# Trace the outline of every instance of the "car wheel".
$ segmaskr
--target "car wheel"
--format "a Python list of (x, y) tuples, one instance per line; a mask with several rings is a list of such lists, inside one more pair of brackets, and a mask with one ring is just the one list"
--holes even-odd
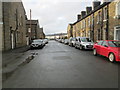
[(84, 48), (80, 45), (79, 49), (80, 47), (80, 51), (81, 50)]
[(77, 48), (77, 45), (75, 43), (75, 48)]
[(110, 53), (108, 57), (110, 62), (114, 62), (115, 60), (115, 55), (112, 53)]
[(93, 51), (93, 55), (96, 56), (97, 56), (97, 50), (95, 48)]
[(71, 43), (72, 48), (73, 47), (73, 43)]

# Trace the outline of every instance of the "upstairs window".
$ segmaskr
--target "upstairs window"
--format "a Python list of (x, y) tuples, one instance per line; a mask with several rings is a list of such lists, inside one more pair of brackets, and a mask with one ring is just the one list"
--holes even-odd
[(97, 18), (97, 22), (100, 22), (101, 20), (101, 12), (99, 10)]
[(120, 2), (119, 0), (116, 4), (116, 16), (119, 16), (120, 14)]
[(88, 19), (88, 26), (90, 26), (90, 16)]
[(91, 19), (91, 24), (93, 27), (94, 21), (94, 16), (92, 14)]
[(86, 20), (84, 20), (83, 25), (84, 29), (86, 26)]
[(107, 8), (104, 8), (104, 20), (108, 19), (107, 18)]

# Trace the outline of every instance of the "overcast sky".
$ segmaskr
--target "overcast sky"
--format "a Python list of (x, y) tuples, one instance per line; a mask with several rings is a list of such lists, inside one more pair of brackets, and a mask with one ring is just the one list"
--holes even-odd
[(68, 32), (67, 31), (67, 27), (69, 23), (74, 23), (77, 19), (77, 14), (80, 14), (81, 11), (86, 9), (84, 8), (87, 6), (92, 6), (92, 1), (94, 0), (22, 0), (26, 11), (26, 13), (28, 17), (29, 20), (30, 17), (29, 16), (30, 8), (32, 11), (32, 19), (38, 19), (40, 24), (40, 27), (43, 27), (44, 29), (45, 34), (58, 33)]

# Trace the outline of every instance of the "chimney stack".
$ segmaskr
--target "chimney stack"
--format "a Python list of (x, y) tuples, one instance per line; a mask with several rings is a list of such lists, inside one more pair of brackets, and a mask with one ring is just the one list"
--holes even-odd
[(100, 5), (102, 3), (99, 1), (93, 1), (93, 9), (94, 9)]
[(77, 21), (79, 21), (81, 19), (81, 15), (79, 13), (77, 16)]
[(92, 11), (92, 7), (86, 7), (86, 14), (88, 14)]
[(82, 18), (86, 15), (86, 11), (81, 11), (81, 16)]

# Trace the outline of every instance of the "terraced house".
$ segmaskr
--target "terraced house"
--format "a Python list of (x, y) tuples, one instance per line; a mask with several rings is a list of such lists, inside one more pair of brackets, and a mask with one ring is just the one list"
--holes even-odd
[(99, 1), (94, 1), (93, 4), (93, 10), (92, 7), (86, 7), (86, 11), (81, 11), (81, 15), (77, 16), (79, 17), (77, 21), (71, 25), (73, 25), (73, 30), (72, 28), (73, 34), (72, 32), (74, 38), (75, 37), (79, 36), (84, 37), (88, 37), (92, 39), (93, 41), (102, 40), (120, 40), (120, 0), (111, 0), (111, 2), (106, 2), (104, 1), (101, 5), (101, 2)]
[(67, 28), (67, 32), (68, 36), (67, 34), (68, 38), (73, 37), (72, 32), (73, 27), (72, 24), (69, 24)]
[(19, 47), (23, 47), (26, 46), (26, 16), (25, 9), (24, 9), (22, 1), (18, 2), (14, 2), (10, 1), (12, 2), (1, 2), (2, 6), (2, 10), (1, 8), (2, 14), (2, 23), (3, 21), (2, 26), (3, 28), (1, 29), (2, 33), (2, 51), (4, 51), (17, 48)]

